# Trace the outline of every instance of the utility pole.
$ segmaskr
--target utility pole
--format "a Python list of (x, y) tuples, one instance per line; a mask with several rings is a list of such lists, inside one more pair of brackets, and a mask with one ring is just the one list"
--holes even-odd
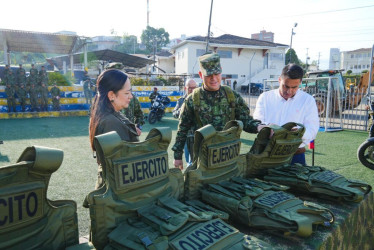
[(211, 18), (212, 16), (213, 0), (211, 0), (210, 16), (209, 19), (208, 31), (207, 40), (206, 48), (206, 52), (208, 52), (209, 43), (210, 35)]
[(292, 29), (291, 35), (290, 48), (289, 63), (292, 63), (292, 49), (291, 51), (292, 47), (292, 41), (293, 35), (297, 34), (293, 31), (295, 27), (296, 28), (297, 27), (297, 23), (295, 23), (293, 28)]
[(149, 0), (147, 0), (147, 28), (149, 25)]
[(320, 61), (320, 57), (321, 53), (320, 51), (318, 54), (318, 59), (317, 70), (319, 70)]
[(306, 48), (307, 51), (306, 56), (306, 67), (305, 71), (307, 72), (308, 70), (308, 60), (311, 58), (308, 56), (308, 52), (309, 48)]

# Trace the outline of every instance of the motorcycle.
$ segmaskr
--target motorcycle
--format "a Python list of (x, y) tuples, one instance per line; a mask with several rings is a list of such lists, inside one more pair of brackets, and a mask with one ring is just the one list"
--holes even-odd
[(167, 106), (170, 102), (170, 99), (166, 96), (158, 95), (155, 99), (151, 105), (150, 112), (148, 118), (148, 120), (150, 124), (154, 124), (157, 121), (161, 121), (162, 118), (165, 114), (165, 110)]
[(371, 169), (374, 170), (374, 101), (371, 101), (370, 95), (368, 98), (368, 103), (369, 103), (368, 107), (369, 111), (369, 120), (371, 120), (371, 124), (369, 130), (369, 138), (359, 146), (357, 153), (358, 160), (366, 167)]

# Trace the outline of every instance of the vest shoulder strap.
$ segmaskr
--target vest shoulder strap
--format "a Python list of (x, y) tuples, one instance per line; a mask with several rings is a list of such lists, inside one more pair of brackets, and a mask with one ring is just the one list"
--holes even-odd
[(45, 174), (51, 174), (59, 169), (62, 163), (63, 159), (63, 151), (58, 149), (51, 148), (38, 146), (33, 146), (25, 149), (17, 161), (17, 163), (23, 161), (29, 161), (34, 162), (33, 165), (32, 170), (38, 172)]

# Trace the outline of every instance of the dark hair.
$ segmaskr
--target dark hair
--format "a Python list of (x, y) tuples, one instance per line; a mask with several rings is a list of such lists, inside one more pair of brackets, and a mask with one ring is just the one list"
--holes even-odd
[(281, 75), (281, 77), (286, 78), (294, 79), (298, 79), (302, 80), (302, 78), (304, 74), (303, 70), (299, 65), (293, 64), (287, 64), (283, 69)]
[(114, 109), (108, 97), (108, 93), (112, 90), (115, 94), (122, 89), (128, 78), (126, 74), (121, 71), (114, 69), (110, 69), (103, 72), (99, 75), (96, 83), (97, 89), (97, 93), (94, 100), (93, 104), (91, 108), (91, 114), (89, 126), (89, 135), (91, 146), (91, 148), (95, 151), (93, 143), (94, 137), (96, 134), (96, 130), (99, 123), (105, 114), (114, 112)]

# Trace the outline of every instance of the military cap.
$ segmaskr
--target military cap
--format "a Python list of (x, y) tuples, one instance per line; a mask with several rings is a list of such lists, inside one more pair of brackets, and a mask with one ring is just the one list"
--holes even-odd
[(198, 58), (200, 66), (200, 70), (203, 75), (206, 76), (212, 75), (215, 74), (219, 74), (223, 71), (222, 70), (220, 63), (220, 58), (218, 54), (216, 53), (210, 53), (201, 56)]
[(108, 63), (105, 67), (106, 70), (111, 69), (122, 69), (124, 67), (122, 63), (118, 62), (110, 62), (112, 63)]

